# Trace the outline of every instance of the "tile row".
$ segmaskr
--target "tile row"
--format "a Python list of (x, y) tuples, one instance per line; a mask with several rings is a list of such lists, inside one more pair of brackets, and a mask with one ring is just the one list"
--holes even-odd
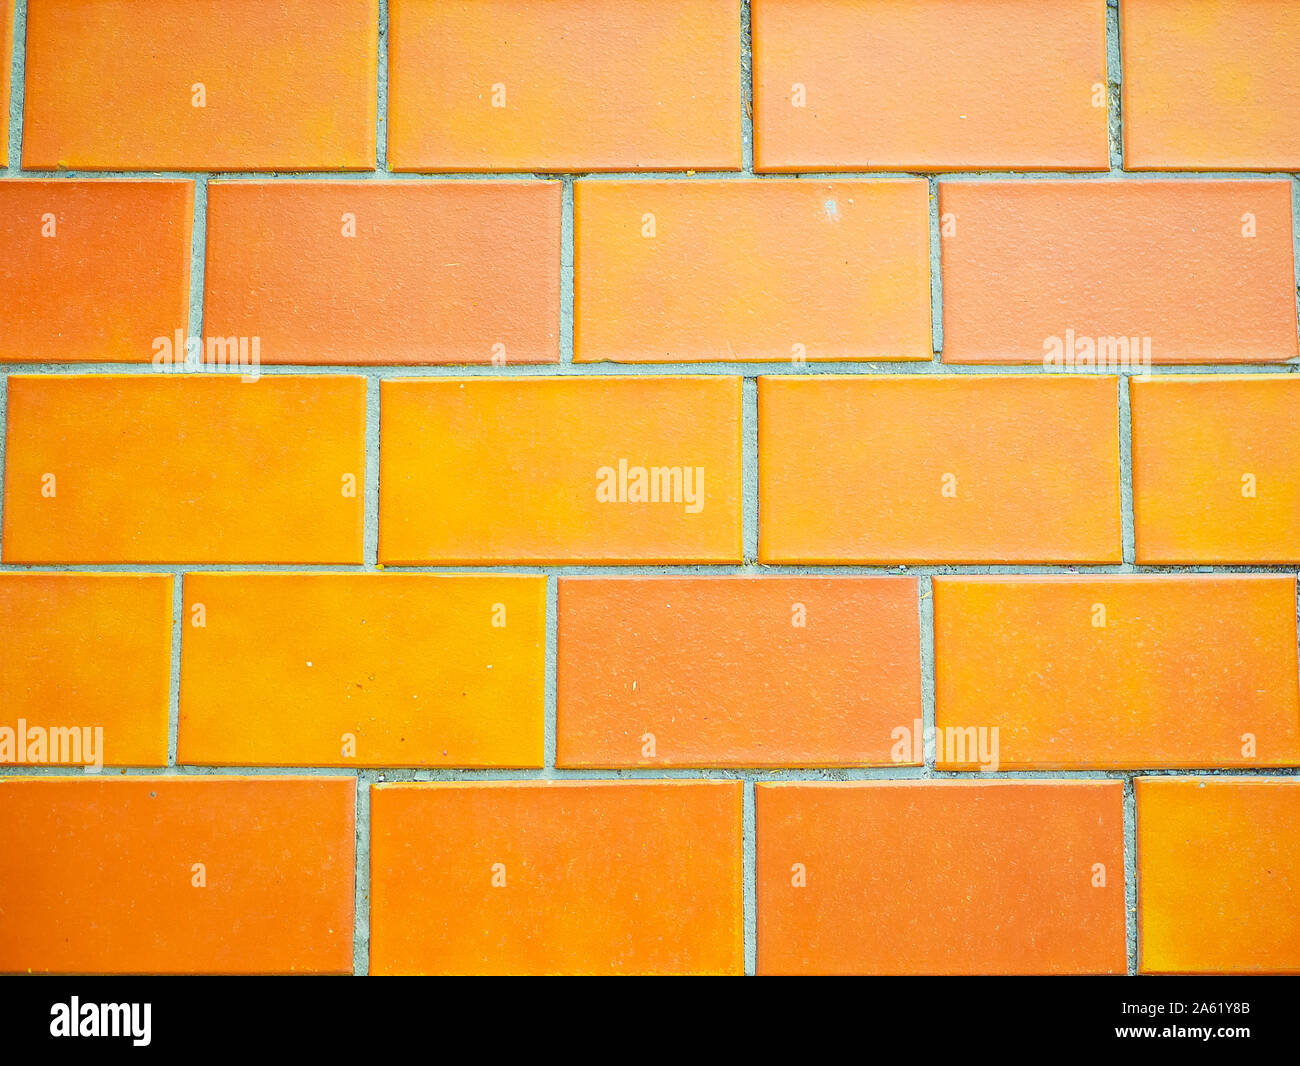
[[(918, 581), (907, 577), (564, 577), (557, 584), (555, 765), (567, 769), (922, 766), (928, 754), (942, 771), (1300, 767), (1300, 674), (1297, 667), (1296, 578), (1292, 575), (1186, 575), (934, 577), (933, 592), (934, 726), (924, 727)], [(542, 768), (546, 762), (546, 577), (539, 575), (185, 573), (179, 597), (171, 575), (0, 572), (0, 707), (0, 764), (14, 765), (166, 766), (175, 632), (180, 642), (176, 761), (184, 765), (406, 768)]]
[[(730, 180), (580, 180), (574, 185), (573, 352), (576, 362), (929, 361), (933, 355), (931, 282), (942, 282), (942, 358), (948, 363), (1139, 369), (1155, 364), (1282, 362), (1298, 356), (1292, 188), (1287, 180), (944, 180), (938, 184), (939, 277), (931, 278), (930, 194), (925, 180), (738, 179)], [(0, 361), (177, 363), (242, 359), (267, 364), (525, 364), (561, 361), (562, 187), (559, 181), (213, 181), (206, 190), (203, 338), (189, 339), (193, 181), (42, 180), (0, 180)]]
[[(386, 106), (386, 163), (396, 171), (530, 171), (739, 170), (744, 165), (741, 0), (388, 0), (388, 34), (380, 49), (378, 0), (320, 0), (305, 6), (226, 0), (219, 6), (156, 0), (27, 0), (21, 164), (28, 169), (172, 171), (372, 170), (378, 161), (377, 113)], [(1106, 0), (751, 0), (753, 159), (756, 170), (1106, 170), (1110, 164), (1109, 112), (1122, 110), (1124, 163), (1132, 169), (1300, 170), (1300, 10), (1275, 0), (1125, 0), (1120, 4), (1119, 69), (1108, 69)], [(8, 55), (14, 0), (1, 0), (0, 59)], [(7, 77), (0, 86), (0, 115), (9, 116)]]
[[(514, 782), (379, 785), (369, 790), (368, 970), (372, 973), (738, 973), (743, 971), (742, 781)], [(1124, 783), (1075, 781), (760, 783), (755, 786), (757, 971), (761, 973), (1123, 973), (1126, 969)], [(354, 940), (356, 781), (352, 778), (135, 778), (110, 780), (0, 777), (0, 908), (6, 916), (0, 972), (353, 972)], [(1156, 777), (1136, 780), (1136, 919), (1142, 972), (1300, 972), (1300, 781), (1272, 778)], [(141, 914), (149, 915), (151, 936), (137, 936)]]
[[(716, 375), (420, 378), (379, 382), (378, 487), (367, 484), (367, 382), (359, 376), (266, 375), (249, 382), (228, 374), (14, 375), (7, 380), (3, 561), (28, 564), (199, 563), (359, 564), (365, 562), (365, 496), (374, 490), (379, 563), (387, 565), (743, 563), (744, 513), (757, 520), (757, 561), (778, 564), (1102, 564), (1122, 562), (1121, 380), (1099, 375), (772, 376), (757, 382), (757, 507), (743, 499), (742, 379)], [(1138, 564), (1295, 564), (1300, 557), (1300, 375), (1162, 376), (1131, 380), (1132, 505)]]

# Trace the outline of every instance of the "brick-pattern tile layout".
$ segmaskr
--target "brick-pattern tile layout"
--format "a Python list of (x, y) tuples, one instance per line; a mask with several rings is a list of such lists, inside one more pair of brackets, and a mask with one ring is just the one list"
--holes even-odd
[(925, 182), (767, 180), (698, 182), (583, 181), (575, 187), (575, 356), (578, 361), (658, 362), (728, 360), (766, 360), (931, 359), (928, 194)]
[(728, 974), (742, 969), (741, 783), (687, 781), (607, 782), (524, 782), (377, 786), (371, 794), (371, 968), (377, 974), (439, 973)]
[(1300, 562), (1300, 376), (1166, 377), (1132, 383), (1133, 481), (1137, 561), (1141, 563), (1291, 563)]
[(209, 186), (205, 288), (205, 329), (211, 336), (259, 337), (260, 361), (269, 364), (492, 363), (496, 365), (559, 361), (561, 188), (557, 182), (366, 183), (362, 182), (215, 182)]
[(1105, 7), (1099, 0), (983, 0), (752, 0), (755, 165), (768, 171), (1045, 169), (1049, 170), (1104, 170), (1108, 166)]
[(911, 735), (921, 717), (920, 668), (916, 582), (898, 578), (652, 578), (566, 579), (559, 582), (557, 764), (564, 767), (709, 766), (834, 766), (920, 764), (919, 747), (899, 743), (901, 728)]
[(268, 3), (263, 0), (95, 0), (27, 0), (23, 166), (33, 170), (353, 170), (374, 168), (376, 147), (378, 0), (315, 0), (309, 5)]
[(1124, 165), (1134, 170), (1300, 170), (1300, 5), (1274, 0), (1124, 0), (1119, 4), (1123, 75)]
[(1141, 970), (1147, 973), (1300, 972), (1300, 780), (1192, 777), (1188, 778), (1139, 778), (1136, 783), (1139, 940)]
[(0, 912), (5, 915), (6, 935), (0, 939), (0, 972), (111, 973), (339, 973), (351, 971), (354, 916), (354, 782), (346, 779), (261, 778), (0, 778)]
[(880, 563), (1120, 562), (1120, 480), (1116, 380), (1111, 377), (965, 377), (941, 378), (763, 377), (758, 385), (759, 441), (760, 559), (772, 563)]
[(0, 0), (0, 973), (975, 974), (1300, 973), (1300, 1), (1244, 0)]
[(739, 379), (723, 377), (385, 380), (381, 393), (383, 445), (380, 478), (380, 558), (384, 563), (739, 562), (742, 554), (740, 500), (741, 419)]
[(1032, 363), (1059, 369), (1143, 369), (1152, 364), (1281, 361), (1297, 357), (1296, 296), (1291, 182), (1283, 181), (941, 181), (939, 205), (942, 240), (945, 361), (963, 363)]
[(181, 763), (232, 765), (427, 766), (541, 767), (543, 759), (545, 580), (539, 577), (334, 574), (196, 574), (186, 575), (178, 758)]
[(772, 974), (1123, 973), (1125, 965), (1123, 790), (1121, 782), (925, 782), (757, 784), (756, 789), (758, 927), (758, 972)]
[(0, 762), (22, 766), (58, 765), (165, 766), (168, 761), (168, 740), (173, 580), (165, 575), (1, 572), (0, 585), (0, 703)]
[(934, 578), (937, 764), (948, 769), (1053, 769), (1266, 767), (1300, 765), (1300, 676), (1297, 672), (1296, 581), (1291, 575), (938, 578)]
[(398, 171), (525, 171), (738, 170), (741, 164), (740, 0), (466, 0), (389, 0), (389, 163)]
[(131, 362), (168, 364), (183, 362), (188, 331), (193, 183), (188, 181), (68, 181), (0, 180), (0, 362)]
[(4, 491), (3, 551), (6, 562), (166, 563), (171, 562), (354, 563), (361, 562), (364, 479), (364, 381), (353, 377), (263, 377), (251, 383), (234, 376), (96, 376), (16, 376), (9, 379)]

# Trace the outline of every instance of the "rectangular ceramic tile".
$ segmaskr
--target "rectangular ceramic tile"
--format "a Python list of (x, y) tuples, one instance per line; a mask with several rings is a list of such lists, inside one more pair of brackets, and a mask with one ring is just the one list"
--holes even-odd
[(1144, 564), (1193, 563), (1232, 564), (1292, 563), (1300, 559), (1300, 377), (1264, 376), (1164, 377), (1131, 383), (1134, 511), (1137, 562)]
[(755, 164), (759, 170), (950, 170), (1011, 169), (1104, 170), (1108, 166), (1105, 3), (1097, 0), (780, 0), (752, 0)]
[(178, 760), (182, 763), (227, 765), (421, 767), (470, 766), (542, 766), (546, 583), (544, 577), (339, 574), (191, 574), (185, 576)]
[(833, 577), (683, 578), (560, 579), (558, 609), (558, 765), (568, 767), (889, 765), (918, 763), (921, 711), (920, 647), (916, 582), (910, 579)]
[(380, 561), (387, 564), (429, 563), (736, 562), (741, 561), (740, 380), (732, 377), (533, 377), (384, 381), (381, 390)]
[(629, 782), (519, 782), (378, 786), (371, 794), (371, 972), (375, 974), (734, 974), (742, 971), (741, 782), (677, 781)]
[(177, 331), (188, 332), (193, 183), (188, 181), (186, 182), (0, 180), (0, 362), (148, 362), (167, 353)]
[(39, 766), (45, 764), (98, 766), (167, 765), (172, 632), (172, 579), (165, 575), (146, 575), (0, 572), (0, 695), (0, 764)]
[(931, 359), (928, 193), (925, 182), (722, 181), (592, 181), (575, 184), (576, 361), (659, 362), (731, 360)]
[[(12, 32), (14, 20), (14, 0), (0, 0), (0, 67), (0, 71), (7, 72), (11, 70), (12, 56)], [(10, 116), (10, 78), (0, 75), (0, 166), (7, 166), (9, 162), (8, 151)]]
[(26, 26), (26, 71), (23, 166), (39, 170), (353, 170), (374, 168), (377, 89), (378, 0), (315, 0), (309, 5), (267, 3), (263, 0), (223, 0), (219, 5), (153, 0), (28, 0)]
[(388, 144), (393, 170), (460, 171), (544, 171), (735, 169), (741, 168), (740, 0), (547, 0), (390, 0)]
[(1139, 944), (1142, 973), (1300, 973), (1300, 779), (1194, 778), (1140, 778), (1136, 781)]
[(166, 562), (361, 563), (364, 486), (365, 383), (361, 378), (277, 376), (246, 382), (233, 375), (97, 376), (16, 376), (9, 379), (5, 465), (3, 555), (7, 563), (162, 563)]
[(1126, 956), (1122, 783), (1087, 781), (913, 782), (757, 784), (757, 966), (760, 974), (1040, 974), (1124, 973)]
[(1300, 675), (1297, 670), (1296, 579), (1289, 575), (1184, 575), (1083, 577), (1058, 575), (1040, 577), (934, 578), (936, 744), (939, 766), (949, 769), (1074, 769), (1259, 767), (1300, 764)]
[(214, 335), (258, 336), (263, 363), (497, 363), (559, 362), (561, 188), (558, 182), (214, 182), (208, 189), (205, 331)]
[(0, 972), (111, 974), (351, 973), (355, 842), (353, 779), (152, 777), (115, 779), (0, 777), (0, 912), (5, 915), (6, 935), (0, 939)]
[(1120, 43), (1122, 48), (1124, 156), (1128, 169), (1300, 170), (1300, 7), (1285, 0), (1125, 0), (1120, 6)]
[(944, 361), (960, 363), (1034, 363), (1054, 367), (1145, 368), (1152, 364), (1283, 361), (1298, 355), (1290, 181), (1140, 181), (942, 182), (939, 203), (943, 267)]
[(1121, 561), (1117, 384), (1113, 377), (916, 377), (767, 377), (759, 379), (759, 556), (768, 563), (1088, 563)]

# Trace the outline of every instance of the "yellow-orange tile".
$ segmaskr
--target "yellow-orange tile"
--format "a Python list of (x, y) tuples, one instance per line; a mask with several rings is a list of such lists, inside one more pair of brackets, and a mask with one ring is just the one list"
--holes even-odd
[(919, 746), (899, 742), (901, 729), (912, 735), (922, 714), (917, 584), (911, 579), (837, 577), (561, 579), (558, 596), (558, 765), (566, 767), (916, 765)]
[(166, 349), (157, 340), (173, 344), (176, 331), (188, 332), (193, 182), (184, 181), (44, 181), (0, 179), (0, 361), (41, 362), (148, 362)]
[(575, 358), (579, 361), (654, 362), (745, 360), (929, 359), (931, 355), (928, 194), (925, 182), (821, 182), (801, 180), (673, 181), (591, 181), (575, 184), (576, 282)]
[(1105, 3), (1096, 0), (752, 0), (755, 165), (760, 170), (929, 170), (1024, 169), (1096, 170), (1108, 168)]
[(170, 562), (361, 563), (364, 484), (365, 384), (359, 377), (263, 377), (252, 383), (228, 374), (132, 376), (16, 376), (9, 379), (4, 504), (3, 558), (6, 562), (157, 563)]
[(559, 362), (561, 194), (558, 182), (275, 182), (213, 182), (208, 189), (205, 331), (214, 336), (259, 336), (262, 362), (339, 364)]
[(388, 145), (390, 167), (404, 171), (595, 171), (741, 168), (740, 0), (546, 0), (390, 0)]
[(1297, 670), (1295, 577), (1267, 575), (1185, 575), (1081, 577), (934, 578), (936, 716), (939, 766), (949, 769), (975, 769), (981, 760), (975, 745), (984, 742), (983, 755), (998, 751), (994, 769), (1074, 769), (1258, 767), (1300, 765), (1300, 675)]
[(1300, 973), (1300, 779), (1196, 778), (1138, 778), (1136, 785), (1139, 943), (1142, 973)]
[[(0, 579), (0, 695), (0, 731), (11, 729), (12, 754), (4, 752), (5, 738), (0, 734), (0, 763), (101, 764), (115, 766), (167, 764), (172, 616), (172, 579), (165, 575), (149, 575), (0, 572)], [(32, 726), (42, 731), (42, 747), (33, 748)], [(55, 729), (63, 731), (56, 746), (53, 740)], [(19, 732), (27, 732), (27, 744), (19, 740)]]
[(355, 836), (353, 779), (158, 777), (116, 779), (0, 777), (0, 912), (5, 914), (6, 934), (0, 941), (0, 972), (119, 974), (351, 973)]
[(185, 576), (178, 761), (195, 764), (297, 766), (542, 766), (546, 579), (528, 576), (193, 573)]
[(642, 782), (519, 782), (378, 786), (371, 791), (371, 974), (736, 974), (743, 968), (741, 833), (742, 783), (677, 780)]
[(1181, 563), (1242, 564), (1292, 563), (1300, 559), (1300, 376), (1248, 376), (1163, 377), (1131, 382), (1134, 513), (1137, 563)]
[(759, 379), (759, 556), (769, 563), (1051, 563), (1120, 562), (1118, 399), (1114, 377), (1046, 376), (1032, 377), (765, 377)]
[(1295, 281), (1290, 181), (1149, 181), (945, 181), (940, 184), (945, 362), (1080, 365), (1116, 370), (1154, 364), (1283, 361), (1297, 356)]
[[(0, 70), (11, 71), (12, 54), (12, 30), (14, 19), (14, 0), (1, 0), (0, 5), (0, 65)], [(0, 77), (0, 166), (8, 166), (8, 145), (10, 98), (9, 78)]]
[(1123, 76), (1124, 162), (1128, 169), (1300, 170), (1300, 7), (1284, 0), (1126, 0), (1119, 5)]
[(384, 381), (381, 391), (380, 562), (403, 563), (737, 562), (741, 561), (740, 380), (732, 377), (485, 378)]
[(374, 168), (377, 89), (378, 0), (315, 0), (310, 4), (278, 4), (257, 0), (221, 0), (220, 4), (146, 0), (28, 0), (26, 24), (26, 72), (23, 167), (41, 170), (368, 170)]
[(757, 965), (760, 974), (1046, 974), (1123, 973), (1126, 967), (1122, 782), (983, 782), (917, 781), (756, 785), (757, 869)]

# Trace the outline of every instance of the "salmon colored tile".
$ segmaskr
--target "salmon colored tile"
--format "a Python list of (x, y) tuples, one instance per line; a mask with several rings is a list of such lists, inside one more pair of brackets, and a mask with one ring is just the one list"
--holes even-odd
[(742, 557), (740, 459), (740, 380), (732, 377), (538, 377), (384, 381), (381, 388), (382, 428), (379, 559), (387, 564), (740, 562)]
[(170, 667), (172, 636), (172, 579), (165, 575), (149, 575), (0, 572), (0, 579), (0, 697), (0, 764), (115, 766), (166, 765), (168, 754)]
[(1164, 377), (1131, 382), (1134, 516), (1137, 563), (1177, 563), (1266, 564), (1300, 561), (1300, 376), (1215, 376), (1211, 377)]
[(278, 182), (213, 182), (208, 192), (205, 330), (213, 335), (258, 336), (263, 363), (377, 364), (406, 363), (534, 363), (559, 361), (561, 193), (558, 182)]
[(921, 715), (920, 647), (916, 582), (912, 579), (839, 577), (683, 578), (560, 579), (558, 603), (558, 716), (557, 765), (566, 767), (725, 766), (842, 766), (918, 764), (919, 744), (906, 743)]
[(757, 966), (759, 974), (1047, 974), (1124, 973), (1126, 964), (1122, 783), (1086, 781), (913, 782), (756, 784), (757, 868)]
[(188, 181), (66, 181), (0, 180), (0, 362), (149, 362), (164, 350), (158, 339), (172, 343), (176, 331), (188, 332), (193, 183)]
[[(0, 0), (0, 65), (0, 70), (7, 72), (12, 70), (12, 31), (14, 20), (14, 0)], [(0, 166), (8, 166), (8, 144), (10, 117), (10, 94), (9, 77), (0, 76)]]
[(1125, 166), (1130, 169), (1300, 170), (1300, 6), (1279, 0), (1125, 0), (1120, 6)]
[(511, 782), (378, 786), (371, 792), (371, 974), (739, 974), (743, 968), (741, 834), (742, 782), (675, 781), (629, 782)]
[(729, 360), (931, 359), (928, 192), (924, 181), (832, 182), (777, 180), (619, 182), (594, 180), (575, 184), (576, 361), (659, 362)]
[(246, 0), (96, 0), (28, 0), (26, 27), (26, 72), (23, 167), (40, 170), (370, 170), (376, 163), (378, 0), (315, 0), (309, 5)]
[(759, 557), (769, 563), (1100, 563), (1121, 561), (1117, 384), (1114, 377), (767, 377), (759, 379)]
[(785, 0), (752, 0), (755, 166), (760, 170), (964, 170), (987, 169), (1103, 170), (1108, 168), (1106, 33), (1106, 4), (1098, 0)]
[(185, 576), (178, 761), (206, 765), (426, 767), (464, 766), (539, 767), (543, 765), (546, 582), (544, 577), (386, 574), (191, 574)]
[(1028, 363), (1120, 369), (1166, 363), (1263, 362), (1297, 357), (1295, 280), (1290, 182), (1283, 181), (1151, 181), (944, 182), (940, 183), (945, 361), (956, 363)]
[(1300, 766), (1300, 675), (1297, 670), (1296, 579), (1289, 575), (1161, 575), (1157, 576), (934, 578), (936, 745), (939, 767), (950, 769), (1092, 769)]
[(5, 914), (6, 936), (0, 939), (0, 972), (115, 974), (350, 973), (352, 969), (355, 779), (168, 777), (93, 779), (0, 777), (0, 912)]
[(1300, 779), (1194, 778), (1140, 778), (1136, 780), (1138, 899), (1140, 970), (1145, 973), (1300, 973)]
[(564, 171), (741, 169), (740, 0), (447, 0), (389, 0), (389, 166), (398, 171)]
[(361, 563), (364, 488), (365, 383), (361, 378), (277, 376), (246, 382), (234, 375), (188, 376), (14, 376), (9, 379), (4, 491), (3, 558), (9, 563)]

